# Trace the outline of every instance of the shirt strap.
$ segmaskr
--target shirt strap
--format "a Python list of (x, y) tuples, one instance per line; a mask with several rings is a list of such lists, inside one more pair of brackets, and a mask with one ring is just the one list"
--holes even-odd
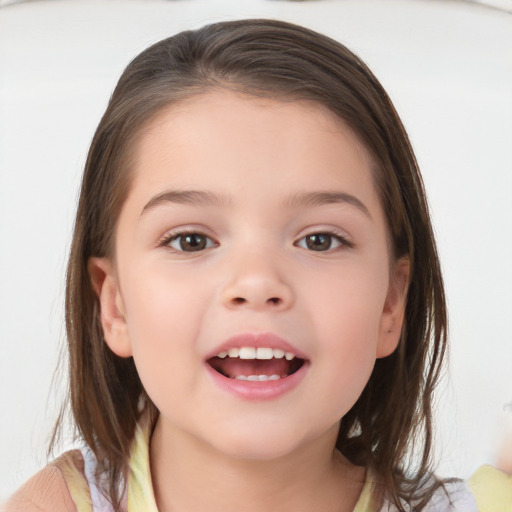
[(152, 484), (149, 457), (149, 442), (151, 430), (149, 423), (149, 419), (146, 418), (137, 425), (134, 440), (132, 447), (130, 461), (129, 465), (127, 506), (128, 512), (158, 512), (154, 495)]
[(76, 507), (77, 511), (84, 512), (93, 512), (88, 483), (86, 478), (82, 470), (84, 465), (83, 459), (80, 450), (67, 451), (52, 463), (60, 470), (64, 478), (72, 499)]

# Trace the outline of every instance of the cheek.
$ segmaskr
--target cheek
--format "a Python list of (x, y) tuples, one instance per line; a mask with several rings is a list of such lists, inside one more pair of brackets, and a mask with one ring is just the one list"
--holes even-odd
[(320, 343), (321, 351), (317, 352), (321, 362), (318, 367), (326, 371), (318, 380), (319, 385), (325, 385), (324, 394), (335, 403), (335, 413), (341, 417), (351, 408), (364, 388), (372, 372), (375, 363), (380, 330), (380, 320), (384, 305), (387, 288), (387, 273), (379, 270), (380, 266), (372, 270), (367, 267), (363, 271), (353, 267), (350, 272), (339, 272), (337, 279), (326, 280), (310, 304), (310, 310), (314, 311), (313, 324)]
[(366, 345), (375, 339), (379, 331), (379, 326), (386, 298), (388, 277), (386, 268), (382, 264), (375, 266), (353, 266), (337, 272), (332, 272), (325, 276), (322, 282), (316, 281), (317, 286), (310, 309), (315, 310), (316, 324), (325, 331), (325, 338), (332, 341), (339, 339), (351, 344), (355, 350), (358, 345)]
[[(186, 320), (194, 313), (191, 303), (197, 304), (197, 283), (193, 276), (187, 275), (179, 269), (174, 269), (162, 262), (155, 263), (151, 261), (145, 264), (134, 261), (124, 274), (125, 278), (122, 289), (122, 293), (129, 330), (135, 337), (134, 342), (140, 336), (151, 339), (151, 334), (159, 333), (168, 335), (181, 329), (189, 329), (195, 324)], [(154, 338), (160, 339), (161, 335)]]
[(158, 379), (172, 380), (185, 378), (185, 368), (190, 368), (192, 364), (196, 364), (194, 358), (197, 350), (196, 343), (199, 326), (198, 318), (201, 308), (190, 289), (190, 284), (186, 285), (178, 279), (174, 279), (166, 272), (159, 270), (138, 269), (133, 265), (133, 270), (127, 281), (127, 286), (123, 291), (123, 297), (128, 334), (132, 348), (134, 360), (142, 380), (147, 390), (151, 394), (150, 388), (154, 386), (158, 387)]

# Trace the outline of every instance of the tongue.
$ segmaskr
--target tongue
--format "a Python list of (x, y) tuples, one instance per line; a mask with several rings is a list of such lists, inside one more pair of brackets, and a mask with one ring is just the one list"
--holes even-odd
[(274, 358), (269, 360), (244, 360), (237, 358), (222, 358), (215, 357), (208, 361), (213, 368), (224, 375), (231, 378), (238, 376), (263, 375), (272, 375), (287, 376), (291, 371), (291, 362), (286, 360), (285, 358), (279, 359)]

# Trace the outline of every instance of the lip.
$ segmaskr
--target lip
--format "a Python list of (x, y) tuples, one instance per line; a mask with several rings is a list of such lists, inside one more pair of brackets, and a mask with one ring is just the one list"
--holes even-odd
[(272, 333), (243, 333), (231, 337), (213, 350), (205, 358), (206, 361), (223, 351), (227, 351), (231, 348), (254, 347), (254, 348), (265, 347), (280, 349), (292, 353), (297, 357), (308, 361), (307, 355), (280, 337)]
[[(244, 400), (270, 400), (275, 399), (291, 391), (297, 387), (305, 376), (310, 366), (309, 360), (305, 354), (275, 334), (269, 333), (245, 333), (233, 336), (217, 347), (206, 357), (204, 362), (207, 373), (218, 387)], [(208, 359), (216, 356), (219, 352), (242, 347), (268, 347), (281, 349), (287, 352), (292, 352), (295, 356), (304, 360), (304, 364), (294, 373), (278, 380), (260, 381), (243, 381), (223, 376), (208, 364)]]
[(226, 377), (222, 375), (205, 362), (207, 372), (217, 386), (224, 390), (234, 394), (240, 398), (247, 400), (270, 400), (275, 399), (297, 387), (304, 377), (309, 367), (309, 363), (306, 361), (301, 368), (291, 375), (282, 378), (278, 380), (268, 381), (243, 381)]

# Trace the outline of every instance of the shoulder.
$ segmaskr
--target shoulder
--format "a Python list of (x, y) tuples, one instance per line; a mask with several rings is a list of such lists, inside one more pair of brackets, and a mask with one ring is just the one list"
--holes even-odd
[(2, 508), (2, 512), (78, 512), (69, 490), (67, 478), (64, 473), (75, 471), (78, 475), (83, 474), (83, 460), (81, 454), (78, 450), (67, 452), (36, 474), (17, 491)]
[(55, 466), (49, 465), (31, 478), (12, 496), (5, 506), (4, 512), (76, 512), (76, 508), (69, 493), (66, 482), (60, 470)]

